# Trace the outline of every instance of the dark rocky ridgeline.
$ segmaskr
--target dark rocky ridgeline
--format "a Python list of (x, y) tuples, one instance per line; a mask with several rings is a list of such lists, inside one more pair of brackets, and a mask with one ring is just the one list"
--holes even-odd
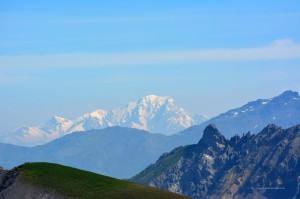
[(299, 188), (300, 184), (300, 125), (295, 126), (285, 130), (275, 125), (271, 124), (264, 128), (261, 132), (256, 135), (248, 133), (242, 136), (235, 136), (228, 140), (221, 134), (214, 125), (207, 126), (201, 139), (198, 144), (178, 148), (167, 154), (164, 154), (155, 164), (151, 165), (143, 171), (131, 179), (132, 181), (157, 187), (196, 198), (289, 198), (293, 199), (300, 198)]
[(19, 173), (19, 169), (15, 168), (11, 170), (7, 170), (9, 171), (2, 169), (4, 168), (0, 168), (0, 193), (2, 193), (6, 191), (9, 187), (15, 183), (17, 176), (18, 178)]

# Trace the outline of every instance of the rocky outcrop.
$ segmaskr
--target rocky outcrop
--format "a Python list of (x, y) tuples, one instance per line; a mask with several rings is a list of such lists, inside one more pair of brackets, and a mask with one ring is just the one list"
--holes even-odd
[[(179, 155), (174, 154), (174, 151), (161, 157), (158, 161), (136, 176), (132, 180), (136, 182), (147, 184), (164, 189), (196, 198), (283, 198), (300, 198), (299, 187), (300, 183), (300, 125), (295, 126), (285, 130), (275, 125), (271, 124), (264, 128), (261, 132), (256, 135), (248, 133), (242, 136), (235, 136), (228, 140), (221, 134), (214, 125), (209, 125), (204, 131), (203, 136), (199, 143), (182, 148)], [(167, 160), (171, 157), (176, 157), (176, 160), (170, 165)], [(148, 175), (156, 172), (155, 176)]]
[(65, 199), (67, 198), (63, 196), (52, 190), (45, 188), (40, 187), (27, 183), (22, 180), (21, 181), (20, 173), (20, 169), (16, 168), (13, 169), (8, 171), (0, 168), (0, 199), (54, 199)]

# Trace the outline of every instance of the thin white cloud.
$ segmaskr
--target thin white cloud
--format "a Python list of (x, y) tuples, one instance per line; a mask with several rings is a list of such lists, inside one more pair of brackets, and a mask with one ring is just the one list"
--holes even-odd
[(229, 49), (209, 50), (196, 50), (172, 51), (133, 53), (74, 53), (58, 54), (36, 55), (4, 56), (0, 56), (0, 68), (39, 67), (97, 67), (120, 66), (124, 66), (137, 65), (141, 66), (146, 65), (153, 65), (151, 66), (166, 64), (186, 64), (212, 62), (235, 62), (252, 61), (271, 60), (294, 59), (300, 58), (300, 44), (295, 43), (291, 40), (286, 39), (284, 40), (276, 40), (267, 46), (256, 48)]
[(289, 39), (278, 39), (274, 40), (271, 44), (271, 46), (278, 47), (285, 47), (294, 46), (296, 45), (293, 40)]

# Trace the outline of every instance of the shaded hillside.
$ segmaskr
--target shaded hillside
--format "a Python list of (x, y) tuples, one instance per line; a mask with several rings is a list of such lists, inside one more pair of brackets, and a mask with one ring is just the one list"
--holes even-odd
[(300, 174), (300, 125), (295, 126), (285, 130), (275, 125), (269, 125), (256, 135), (248, 133), (242, 136), (235, 136), (228, 140), (218, 131), (214, 125), (209, 125), (204, 131), (203, 136), (198, 144), (188, 146), (175, 149), (171, 153), (165, 154), (155, 163), (131, 179), (132, 181), (157, 187), (196, 198), (276, 198), (280, 199), (285, 198), (299, 198)]

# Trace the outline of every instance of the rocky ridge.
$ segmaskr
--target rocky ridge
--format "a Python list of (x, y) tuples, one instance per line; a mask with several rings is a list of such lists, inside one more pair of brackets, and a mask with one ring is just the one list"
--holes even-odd
[(291, 198), (295, 199), (300, 197), (299, 191), (300, 179), (300, 124), (285, 130), (273, 124), (266, 126), (258, 135), (248, 133), (241, 136), (235, 136), (228, 140), (222, 135), (214, 125), (209, 125), (204, 131), (202, 139), (197, 144), (178, 148), (168, 154), (164, 154), (155, 164), (151, 165), (139, 174), (132, 178), (133, 181), (157, 187), (196, 198)]

